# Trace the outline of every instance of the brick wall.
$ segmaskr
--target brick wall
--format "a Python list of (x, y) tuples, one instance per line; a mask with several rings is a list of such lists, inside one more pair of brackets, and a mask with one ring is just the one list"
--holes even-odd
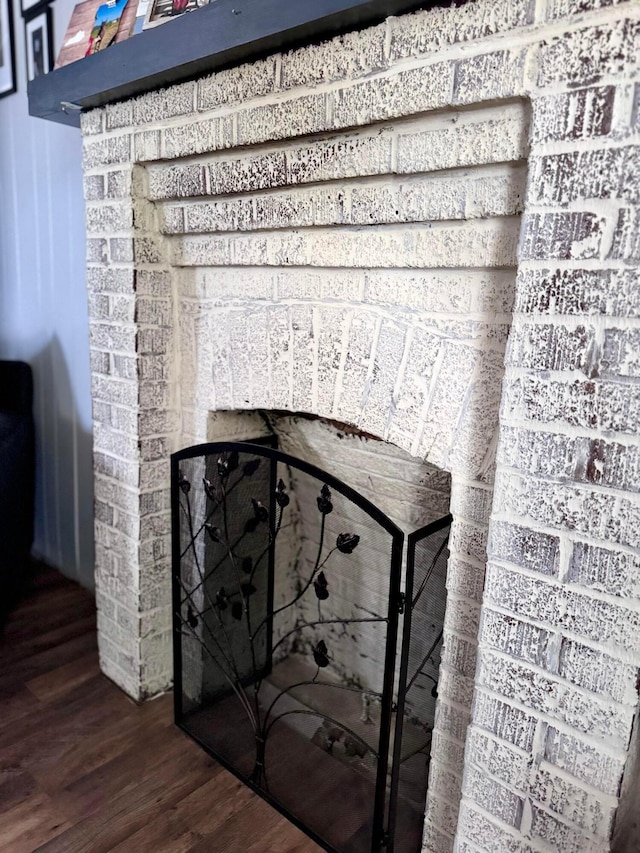
[(269, 408), (302, 410), (355, 423), (451, 473), (454, 518), (445, 645), (425, 830), (425, 851), (462, 851), (603, 851), (608, 845), (635, 711), (640, 603), (638, 463), (640, 299), (636, 282), (639, 251), (638, 45), (640, 9), (635, 3), (576, 0), (478, 1), (389, 20), (380, 26), (83, 115), (95, 435), (97, 575), (101, 659), (104, 671), (136, 697), (165, 688), (169, 680), (170, 641), (167, 458), (176, 447), (213, 436), (210, 410)]

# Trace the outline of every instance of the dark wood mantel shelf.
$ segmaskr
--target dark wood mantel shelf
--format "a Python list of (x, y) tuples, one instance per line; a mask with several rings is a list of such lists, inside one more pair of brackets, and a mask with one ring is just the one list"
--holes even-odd
[(29, 111), (30, 115), (79, 127), (80, 111), (127, 98), (281, 50), (291, 48), (379, 22), (392, 15), (435, 4), (413, 0), (214, 0), (209, 5), (149, 30), (96, 54), (37, 78), (28, 84)]

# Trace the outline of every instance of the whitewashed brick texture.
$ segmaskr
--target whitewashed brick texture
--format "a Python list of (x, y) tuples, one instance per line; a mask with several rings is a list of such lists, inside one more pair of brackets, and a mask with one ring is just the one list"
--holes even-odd
[(83, 114), (96, 494), (96, 566), (101, 662), (104, 672), (138, 700), (170, 686), (168, 455), (179, 447), (215, 437), (252, 437), (253, 420), (222, 413), (261, 409), (301, 411), (352, 424), (451, 474), (452, 533), (445, 632), (424, 839), (426, 851), (598, 851), (608, 850), (637, 702), (640, 613), (640, 356), (640, 206), (640, 6), (599, 0), (479, 0), (397, 17), (373, 28)]

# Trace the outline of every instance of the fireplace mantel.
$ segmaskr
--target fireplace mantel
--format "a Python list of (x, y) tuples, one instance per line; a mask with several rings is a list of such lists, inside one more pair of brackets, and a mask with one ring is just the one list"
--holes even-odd
[(209, 5), (172, 21), (170, 26), (159, 26), (101, 52), (37, 78), (28, 84), (29, 115), (79, 127), (81, 111), (101, 106), (196, 77), (222, 68), (256, 59), (269, 53), (289, 49), (379, 22), (391, 15), (436, 5), (433, 0), (311, 0), (290, 4), (275, 0), (216, 0)]

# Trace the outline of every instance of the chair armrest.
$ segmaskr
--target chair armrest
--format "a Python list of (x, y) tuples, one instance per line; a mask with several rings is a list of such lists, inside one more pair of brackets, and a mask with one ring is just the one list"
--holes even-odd
[(33, 381), (31, 368), (26, 362), (0, 360), (0, 410), (22, 414), (31, 414), (33, 399)]

